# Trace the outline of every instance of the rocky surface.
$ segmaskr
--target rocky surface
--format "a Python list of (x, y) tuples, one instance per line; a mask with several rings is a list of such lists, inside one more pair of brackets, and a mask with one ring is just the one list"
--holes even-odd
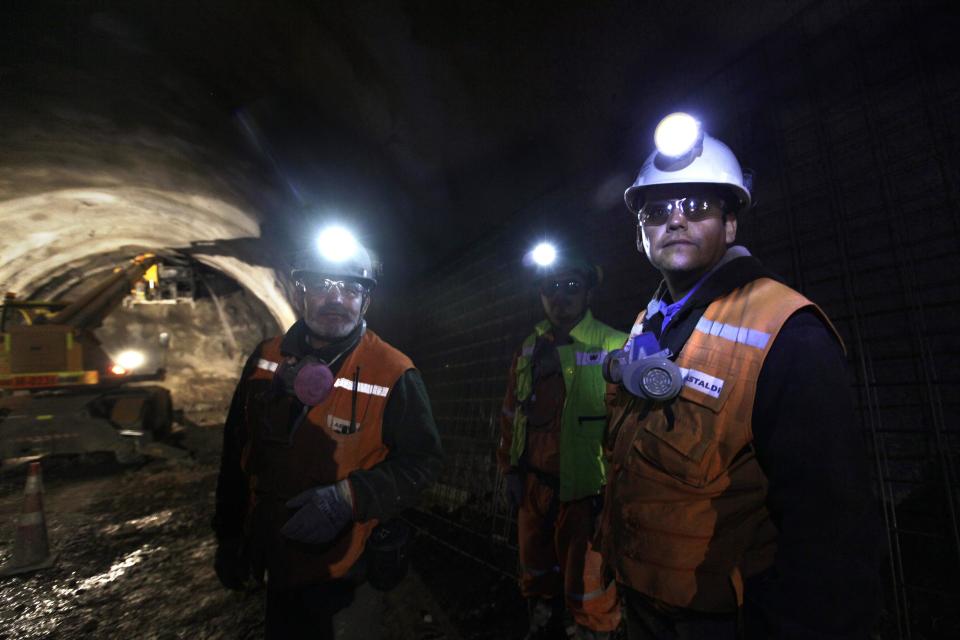
[[(179, 428), (180, 443), (190, 454), (178, 460), (151, 460), (135, 467), (121, 467), (109, 461), (44, 461), (45, 520), (56, 563), (52, 568), (28, 575), (0, 578), (0, 640), (26, 640), (87, 638), (200, 639), (238, 639), (263, 637), (262, 594), (230, 592), (220, 587), (212, 568), (215, 543), (209, 525), (213, 505), (221, 428), (190, 425)], [(492, 572), (423, 532), (414, 542), (412, 571), (399, 587), (388, 594), (383, 637), (388, 640), (492, 639), (523, 636), (524, 614), (514, 582)], [(4, 468), (0, 478), (0, 565), (11, 559), (16, 521), (23, 503), (24, 468)]]
[[(172, 442), (155, 447), (152, 451), (170, 456), (124, 467), (102, 457), (43, 460), (45, 516), (51, 549), (58, 556), (53, 568), (23, 576), (0, 578), (0, 640), (96, 638), (260, 638), (263, 633), (262, 592), (237, 593), (222, 589), (212, 569), (215, 541), (210, 530), (223, 421), (243, 361), (261, 339), (278, 331), (270, 312), (258, 298), (219, 273), (206, 272), (194, 303), (119, 307), (96, 332), (108, 354), (135, 347), (146, 351), (143, 373), (164, 366), (168, 373), (162, 384), (171, 390), (179, 418)], [(525, 612), (514, 581), (492, 565), (470, 559), (485, 552), (456, 543), (457, 529), (429, 531), (427, 527), (444, 521), (411, 513), (408, 518), (420, 531), (412, 546), (412, 571), (399, 587), (388, 594), (383, 638), (400, 640), (483, 639), (523, 637)], [(25, 467), (0, 467), (0, 566), (11, 559), (17, 519), (22, 508)], [(212, 290), (230, 324), (227, 329), (210, 294)], [(159, 348), (160, 332), (170, 334), (169, 349)]]

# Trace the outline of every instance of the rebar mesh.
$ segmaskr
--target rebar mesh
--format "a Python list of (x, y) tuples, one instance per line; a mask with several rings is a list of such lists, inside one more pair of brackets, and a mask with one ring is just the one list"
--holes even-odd
[[(711, 121), (711, 133), (730, 144), (746, 165), (759, 169), (755, 211), (741, 221), (740, 240), (769, 267), (827, 311), (846, 342), (861, 424), (875, 467), (889, 546), (883, 637), (947, 637), (960, 632), (960, 556), (958, 467), (960, 396), (952, 391), (960, 380), (956, 318), (960, 316), (960, 274), (957, 140), (960, 105), (960, 75), (944, 53), (951, 48), (959, 19), (947, 3), (818, 2), (687, 95), (686, 104), (724, 107)], [(512, 354), (540, 316), (539, 302), (519, 263), (529, 219), (549, 208), (554, 225), (582, 228), (578, 240), (605, 268), (606, 280), (593, 308), (598, 318), (626, 330), (658, 280), (634, 248), (634, 229), (622, 208), (590, 208), (596, 186), (588, 178), (566, 186), (519, 212), (514, 222), (433, 274), (419, 301), (410, 351), (424, 373), (447, 450), (447, 465), (424, 510), (463, 530), (477, 555), (513, 543), (513, 521), (504, 501), (494, 458), (499, 429), (500, 404)]]

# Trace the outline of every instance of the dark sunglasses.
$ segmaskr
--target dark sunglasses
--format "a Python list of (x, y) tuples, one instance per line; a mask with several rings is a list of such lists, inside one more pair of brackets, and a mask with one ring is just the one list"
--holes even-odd
[(558, 281), (556, 280), (543, 282), (540, 287), (540, 292), (544, 295), (548, 297), (557, 293), (561, 292), (567, 295), (574, 295), (584, 286), (582, 282), (572, 279), (564, 281)]
[(701, 221), (714, 216), (722, 216), (726, 210), (726, 203), (722, 199), (714, 197), (708, 198), (689, 197), (685, 198), (657, 200), (646, 202), (638, 213), (638, 223), (645, 226), (657, 226), (665, 224), (674, 212), (679, 210), (688, 221), (694, 222)]

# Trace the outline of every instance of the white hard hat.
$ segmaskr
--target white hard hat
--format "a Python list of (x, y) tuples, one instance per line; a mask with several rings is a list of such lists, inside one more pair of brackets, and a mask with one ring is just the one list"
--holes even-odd
[(635, 213), (640, 209), (642, 191), (650, 186), (673, 184), (711, 184), (726, 187), (734, 194), (738, 201), (737, 211), (748, 208), (751, 202), (751, 194), (740, 165), (732, 151), (722, 142), (702, 132), (688, 152), (678, 156), (670, 156), (656, 149), (642, 166), (635, 181), (624, 193), (624, 200), (628, 209)]
[(366, 248), (358, 245), (353, 253), (345, 259), (335, 260), (314, 251), (305, 252), (298, 255), (294, 258), (290, 276), (297, 280), (303, 273), (314, 273), (331, 278), (351, 278), (361, 282), (371, 291), (377, 284), (377, 267)]

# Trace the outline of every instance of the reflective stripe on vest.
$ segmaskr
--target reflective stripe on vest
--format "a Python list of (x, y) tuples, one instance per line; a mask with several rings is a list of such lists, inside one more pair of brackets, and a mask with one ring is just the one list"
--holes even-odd
[(608, 352), (605, 349), (600, 351), (590, 352), (576, 352), (575, 357), (577, 366), (597, 366), (601, 365)]
[(728, 324), (708, 319), (705, 314), (697, 323), (695, 330), (710, 335), (720, 337), (733, 342), (750, 346), (760, 349), (765, 349), (771, 337), (770, 333), (763, 332), (755, 329)]
[[(358, 382), (357, 387), (358, 393), (360, 393), (382, 397), (386, 397), (390, 390), (388, 387), (380, 386), (363, 382)], [(337, 378), (334, 384), (334, 388), (340, 388), (353, 391), (354, 387), (353, 381), (345, 378)]]
[(261, 358), (257, 362), (257, 367), (264, 370), (272, 372), (276, 371), (280, 363)]

